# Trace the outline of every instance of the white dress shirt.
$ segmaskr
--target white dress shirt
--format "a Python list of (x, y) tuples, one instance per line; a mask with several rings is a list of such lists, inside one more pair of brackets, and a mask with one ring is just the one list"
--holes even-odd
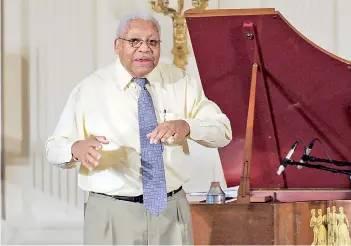
[[(138, 120), (138, 99), (140, 87), (133, 82), (132, 77), (125, 69), (117, 59), (116, 63), (95, 72), (76, 86), (73, 90), (52, 136), (48, 138), (46, 145), (46, 154), (49, 162), (64, 168), (70, 168), (80, 164), (78, 184), (84, 191), (93, 191), (113, 195), (136, 196), (142, 194), (142, 185)], [(160, 64), (146, 77), (149, 81), (147, 88), (152, 97), (159, 123), (170, 120), (182, 119), (188, 122), (190, 129), (190, 134), (188, 138), (208, 147), (221, 147), (227, 145), (232, 137), (230, 122), (215, 103), (207, 99), (204, 94), (201, 83), (182, 70), (172, 65)], [(165, 143), (163, 154), (168, 192), (178, 188), (190, 179), (190, 167), (183, 160), (184, 156), (189, 154), (187, 139), (170, 143)], [(76, 141), (85, 139), (93, 136), (104, 136), (110, 141), (100, 152), (102, 156), (97, 167), (90, 171), (78, 162), (71, 162), (72, 157), (71, 148)]]

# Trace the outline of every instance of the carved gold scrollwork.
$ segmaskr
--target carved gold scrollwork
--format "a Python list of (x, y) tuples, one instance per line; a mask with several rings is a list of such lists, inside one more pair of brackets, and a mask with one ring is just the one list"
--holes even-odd
[[(184, 69), (188, 62), (187, 57), (190, 52), (188, 48), (187, 35), (187, 30), (184, 13), (183, 14), (184, 6), (184, 0), (178, 0), (178, 6), (177, 10), (173, 9), (174, 8), (169, 8), (169, 0), (151, 0), (151, 5), (153, 10), (158, 13), (163, 13), (164, 15), (171, 16), (173, 23), (173, 46), (172, 53), (174, 57), (173, 62), (175, 65), (183, 69)], [(208, 0), (192, 0), (192, 5), (194, 9), (200, 9), (200, 10), (208, 8)]]

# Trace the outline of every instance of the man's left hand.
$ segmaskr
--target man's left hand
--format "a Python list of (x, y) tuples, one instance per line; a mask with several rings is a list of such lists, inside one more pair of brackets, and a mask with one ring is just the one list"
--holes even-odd
[(187, 122), (183, 120), (171, 120), (173, 121), (168, 121), (164, 122), (159, 125), (150, 133), (146, 136), (150, 139), (150, 143), (154, 144), (160, 142), (158, 141), (166, 142), (168, 139), (173, 138), (173, 141), (178, 140), (184, 139), (188, 136), (190, 132), (190, 128)]

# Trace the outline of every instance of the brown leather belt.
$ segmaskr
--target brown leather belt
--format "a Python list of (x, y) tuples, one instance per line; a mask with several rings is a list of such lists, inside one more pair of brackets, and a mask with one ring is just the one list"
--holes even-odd
[[(95, 194), (111, 198), (118, 200), (120, 200), (132, 202), (139, 203), (143, 203), (143, 195), (135, 196), (134, 197), (124, 196), (109, 195), (102, 193), (92, 192), (90, 193)], [(176, 194), (177, 193), (182, 190), (182, 186), (179, 188), (168, 193), (167, 192), (167, 197), (170, 197)]]

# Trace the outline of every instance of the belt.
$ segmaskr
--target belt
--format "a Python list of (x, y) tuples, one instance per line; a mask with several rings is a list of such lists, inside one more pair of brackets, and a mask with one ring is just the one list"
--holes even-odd
[[(126, 196), (108, 195), (103, 193), (91, 192), (93, 194), (101, 195), (106, 197), (113, 198), (113, 199), (127, 201), (137, 203), (143, 203), (143, 195), (136, 196), (130, 197), (131, 196)], [(174, 195), (183, 189), (181, 185), (179, 188), (168, 193), (167, 192), (167, 197), (170, 197)]]

